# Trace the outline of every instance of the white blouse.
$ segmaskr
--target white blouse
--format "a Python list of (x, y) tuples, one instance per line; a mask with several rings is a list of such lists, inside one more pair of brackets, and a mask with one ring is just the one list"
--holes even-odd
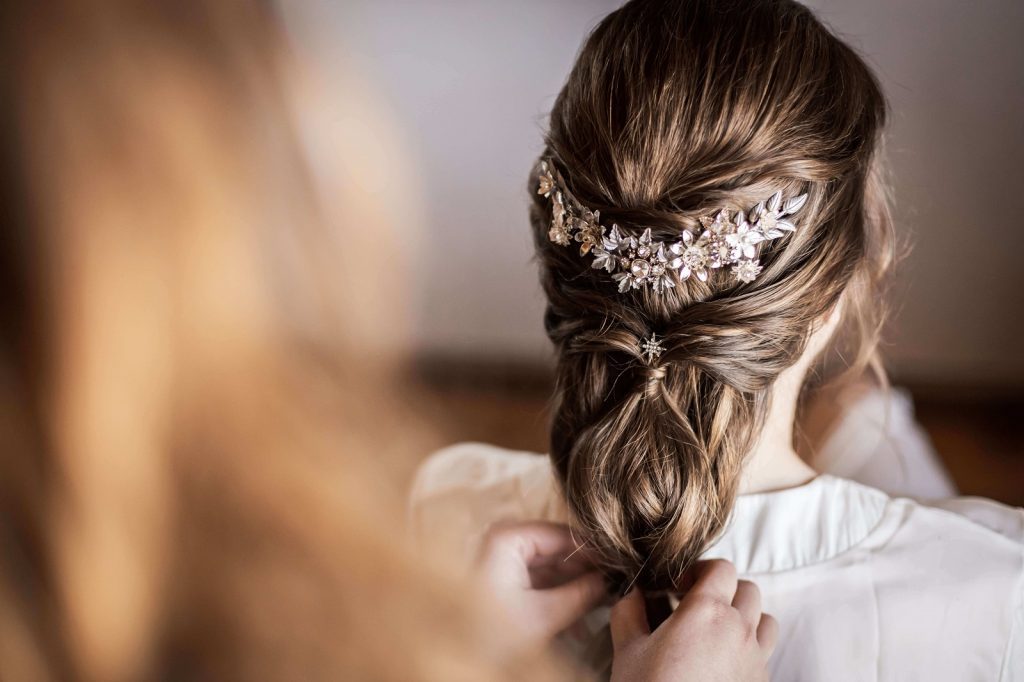
[[(979, 498), (957, 498), (926, 504), (894, 496), (845, 478), (824, 474), (805, 485), (781, 491), (740, 496), (725, 533), (705, 556), (726, 558), (761, 588), (764, 610), (778, 618), (780, 641), (770, 663), (773, 680), (1024, 681), (1024, 511)], [(546, 456), (507, 451), (483, 444), (462, 444), (437, 453), (422, 466), (412, 493), (412, 522), (419, 541), (469, 559), (484, 531), (495, 521), (539, 519), (565, 521), (567, 515)], [(607, 609), (592, 612), (572, 633), (569, 648), (588, 666), (600, 671), (607, 664)]]

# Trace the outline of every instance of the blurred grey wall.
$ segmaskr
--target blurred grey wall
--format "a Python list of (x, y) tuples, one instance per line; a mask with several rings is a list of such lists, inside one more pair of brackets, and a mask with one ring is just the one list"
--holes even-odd
[[(424, 354), (544, 362), (550, 357), (541, 327), (542, 301), (536, 282), (526, 222), (527, 172), (540, 149), (543, 120), (588, 29), (620, 2), (609, 0), (353, 0), (282, 0), (287, 14), (304, 47), (331, 60), (344, 60), (371, 81), (398, 126), (420, 181), (416, 221), (401, 227), (412, 249), (415, 346)], [(1024, 2), (1015, 0), (815, 0), (809, 2), (824, 20), (869, 58), (882, 80), (894, 111), (886, 148), (894, 180), (898, 228), (913, 244), (894, 293), (894, 316), (886, 355), (901, 380), (940, 385), (1024, 385), (1024, 266)]]

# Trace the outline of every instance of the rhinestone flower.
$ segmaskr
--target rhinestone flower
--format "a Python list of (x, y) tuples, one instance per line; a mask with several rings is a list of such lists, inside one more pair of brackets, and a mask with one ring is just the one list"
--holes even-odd
[(614, 240), (608, 240), (618, 244), (616, 248), (621, 254), (617, 264), (621, 270), (613, 274), (613, 279), (618, 282), (620, 293), (649, 284), (654, 290), (659, 292), (667, 288), (673, 288), (675, 284), (669, 276), (667, 264), (669, 260), (663, 243), (653, 241), (651, 230), (647, 228), (639, 238), (630, 237), (623, 240), (617, 229), (613, 228)]
[(738, 281), (746, 283), (752, 282), (757, 276), (761, 272), (762, 268), (756, 260), (742, 260), (732, 267), (732, 273)]
[(743, 258), (749, 259), (754, 258), (756, 251), (756, 245), (765, 240), (765, 236), (760, 229), (753, 229), (745, 220), (737, 226), (735, 233), (725, 235), (725, 239), (729, 246), (739, 252)]
[(705, 281), (709, 278), (706, 269), (709, 260), (706, 245), (695, 242), (693, 234), (687, 229), (681, 234), (682, 241), (674, 243), (669, 246), (670, 252), (678, 256), (670, 262), (670, 266), (677, 270), (680, 281), (684, 281), (694, 274), (700, 281)]
[(701, 225), (709, 232), (716, 235), (730, 232), (734, 227), (728, 211), (724, 209), (712, 218), (703, 215), (700, 219)]
[(708, 262), (710, 268), (717, 269), (729, 263), (735, 262), (740, 257), (741, 253), (740, 249), (731, 245), (727, 239), (727, 235), (706, 231), (701, 235), (701, 239), (705, 244), (705, 248), (708, 255)]

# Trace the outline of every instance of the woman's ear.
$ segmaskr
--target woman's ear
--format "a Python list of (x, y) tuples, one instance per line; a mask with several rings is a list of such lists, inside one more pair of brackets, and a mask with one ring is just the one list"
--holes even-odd
[(804, 353), (807, 363), (811, 362), (820, 355), (822, 351), (826, 348), (833, 337), (842, 319), (845, 302), (845, 297), (841, 297), (828, 313), (817, 321), (814, 326), (814, 330), (809, 339)]

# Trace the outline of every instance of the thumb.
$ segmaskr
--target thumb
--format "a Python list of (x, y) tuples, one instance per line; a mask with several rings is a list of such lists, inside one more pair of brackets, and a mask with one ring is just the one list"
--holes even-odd
[(607, 593), (603, 576), (598, 571), (591, 571), (557, 587), (539, 591), (537, 594), (543, 596), (545, 617), (549, 635), (553, 636), (568, 628), (594, 608), (604, 599)]
[(610, 617), (610, 628), (614, 651), (618, 651), (635, 640), (650, 635), (650, 628), (648, 624), (644, 597), (642, 591), (638, 589), (633, 589), (612, 607)]

